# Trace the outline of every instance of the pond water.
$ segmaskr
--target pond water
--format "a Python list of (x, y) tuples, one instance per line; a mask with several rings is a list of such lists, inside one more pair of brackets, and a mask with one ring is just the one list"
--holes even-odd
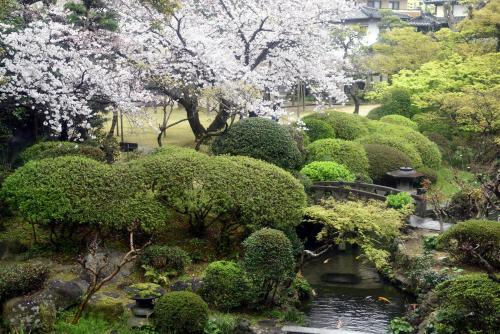
[[(377, 273), (374, 267), (355, 258), (359, 255), (354, 251), (347, 251), (341, 252), (337, 251), (309, 261), (303, 267), (303, 273), (317, 293), (317, 297), (313, 300), (306, 310), (307, 318), (307, 326), (317, 328), (327, 328), (334, 329), (339, 328), (367, 333), (388, 333), (388, 326), (391, 319), (404, 314), (409, 304), (413, 302), (410, 297), (383, 280)], [(385, 297), (390, 303), (381, 302), (378, 297)]]

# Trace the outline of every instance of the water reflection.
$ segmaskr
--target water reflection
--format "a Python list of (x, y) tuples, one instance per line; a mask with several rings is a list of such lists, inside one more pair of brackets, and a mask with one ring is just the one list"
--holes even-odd
[[(303, 273), (318, 294), (317, 298), (309, 306), (307, 313), (308, 317), (308, 326), (318, 328), (330, 328), (334, 329), (340, 326), (343, 329), (371, 333), (388, 333), (388, 324), (393, 317), (404, 315), (407, 306), (411, 301), (408, 297), (391, 285), (383, 281), (372, 266), (356, 259), (357, 255), (355, 251), (348, 251), (328, 254), (320, 258), (314, 259), (304, 265)], [(384, 297), (390, 300), (389, 304), (380, 301), (377, 297)]]

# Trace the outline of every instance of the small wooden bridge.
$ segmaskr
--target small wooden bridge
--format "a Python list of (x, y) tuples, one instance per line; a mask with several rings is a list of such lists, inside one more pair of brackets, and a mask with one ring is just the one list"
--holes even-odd
[[(391, 194), (397, 194), (403, 192), (403, 190), (393, 188), (379, 185), (356, 182), (318, 182), (313, 184), (311, 190), (314, 194), (315, 200), (318, 202), (327, 197), (334, 197), (340, 199), (354, 197), (369, 200), (385, 201), (387, 196)], [(424, 217), (427, 209), (427, 204), (424, 197), (420, 195), (412, 195), (411, 195), (416, 205), (416, 212), (418, 216)]]

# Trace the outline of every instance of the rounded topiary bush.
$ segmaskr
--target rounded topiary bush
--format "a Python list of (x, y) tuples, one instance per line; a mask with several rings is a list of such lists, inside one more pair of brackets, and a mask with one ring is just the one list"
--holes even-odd
[(397, 87), (393, 87), (386, 91), (382, 99), (382, 104), (379, 111), (377, 113), (382, 117), (388, 115), (394, 115), (392, 114), (401, 115), (410, 118), (415, 114), (417, 110), (412, 106), (411, 94), (408, 90), (403, 88)]
[(335, 111), (331, 111), (324, 113), (317, 113), (309, 115), (303, 118), (304, 123), (309, 119), (317, 119), (322, 120), (329, 124), (334, 130), (336, 138), (347, 140), (353, 140), (360, 137), (365, 136), (368, 132), (366, 127), (365, 122), (361, 116)]
[(156, 330), (162, 334), (179, 334), (183, 333), (190, 334), (195, 334), (202, 333), (208, 321), (208, 307), (201, 297), (191, 292), (185, 291), (167, 293), (158, 300), (155, 305), (154, 322)]
[(335, 132), (332, 126), (322, 120), (311, 118), (304, 118), (303, 121), (307, 129), (305, 131), (309, 138), (311, 142), (313, 142), (320, 139), (335, 138)]
[(442, 161), (442, 156), (438, 146), (422, 134), (415, 131), (411, 131), (400, 136), (401, 139), (406, 140), (416, 148), (420, 155), (423, 164), (428, 167), (435, 169), (439, 169), (441, 165)]
[(362, 138), (356, 140), (360, 143), (365, 144), (375, 144), (393, 147), (398, 150), (405, 154), (411, 161), (411, 167), (415, 168), (419, 168), (423, 165), (421, 156), (418, 150), (411, 144), (407, 142), (403, 139), (399, 137), (390, 134), (384, 135), (379, 133), (375, 133)]
[(244, 252), (243, 265), (253, 283), (254, 289), (252, 289), (255, 295), (253, 297), (254, 301), (261, 301), (267, 298), (270, 292), (278, 287), (284, 280), (293, 278), (294, 268), (295, 264), (293, 254), (293, 248), (290, 241), (283, 232), (275, 229), (264, 228), (250, 235), (243, 243)]
[(404, 116), (398, 115), (388, 115), (381, 118), (380, 121), (383, 122), (396, 125), (404, 126), (412, 129), (416, 131), (418, 131), (418, 124), (413, 121), (410, 119)]
[(335, 181), (352, 182), (356, 180), (356, 176), (345, 166), (332, 161), (316, 161), (307, 165), (301, 170), (301, 174), (307, 176), (310, 180), (318, 182), (319, 181)]
[(368, 175), (369, 163), (365, 150), (362, 145), (355, 142), (337, 139), (322, 139), (310, 144), (308, 147), (308, 162), (319, 161), (331, 161), (336, 162), (345, 166), (354, 174), (362, 178)]
[(399, 150), (390, 146), (375, 144), (366, 144), (364, 146), (369, 162), (369, 176), (375, 181), (380, 181), (385, 177), (387, 172), (395, 170), (401, 167), (408, 166), (412, 164), (408, 156)]
[(296, 143), (287, 128), (272, 120), (261, 118), (249, 118), (241, 121), (232, 126), (228, 131), (221, 136), (216, 138), (212, 145), (212, 151), (217, 155), (231, 155), (236, 156), (241, 155), (263, 160), (289, 170), (299, 168), (302, 163), (302, 157)]
[(143, 264), (151, 266), (158, 270), (172, 272), (177, 275), (184, 273), (185, 268), (189, 265), (191, 261), (187, 252), (180, 248), (175, 246), (173, 247), (157, 245), (153, 245), (146, 248), (142, 256), (141, 261)]
[(379, 106), (369, 111), (366, 117), (371, 120), (378, 120), (384, 116), (385, 116), (384, 110)]
[(46, 158), (53, 158), (63, 156), (78, 156), (90, 158), (99, 161), (105, 161), (105, 156), (103, 151), (97, 147), (71, 142), (49, 141), (36, 144), (29, 147), (20, 154), (20, 158), (23, 163), (33, 160), (40, 160)]
[(500, 268), (500, 223), (488, 220), (471, 220), (459, 223), (450, 228), (439, 237), (438, 242), (439, 247), (449, 251), (449, 253), (460, 261), (473, 264), (482, 264), (479, 258), (474, 253), (478, 254), (489, 262), (492, 266)]
[(228, 311), (240, 307), (247, 301), (250, 284), (245, 271), (236, 263), (228, 261), (217, 261), (209, 264), (205, 272), (203, 280), (203, 286), (201, 294), (205, 301), (212, 305), (217, 309), (224, 311)]
[(439, 326), (443, 333), (498, 333), (500, 326), (500, 317), (498, 317), (500, 306), (500, 284), (494, 281), (484, 274), (466, 274), (446, 281), (438, 285), (435, 290), (436, 294), (436, 299), (438, 306), (436, 315), (431, 322), (431, 326), (435, 328)]

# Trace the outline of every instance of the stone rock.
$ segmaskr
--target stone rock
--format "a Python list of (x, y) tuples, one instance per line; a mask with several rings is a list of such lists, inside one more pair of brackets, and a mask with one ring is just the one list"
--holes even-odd
[(18, 330), (33, 331), (41, 328), (45, 325), (43, 319), (43, 313), (43, 309), (53, 309), (57, 311), (65, 310), (77, 304), (86, 289), (86, 283), (79, 281), (60, 281), (54, 280), (48, 282), (44, 289), (31, 295), (21, 297), (17, 297), (9, 300), (3, 305), (3, 311), (2, 316), (7, 325)]
[(108, 321), (113, 321), (120, 317), (125, 313), (125, 307), (121, 299), (105, 294), (98, 293), (91, 298), (87, 307), (87, 313), (97, 315)]
[(148, 318), (132, 316), (132, 317), (129, 318), (127, 322), (127, 326), (130, 328), (137, 329), (141, 329), (145, 327), (149, 327), (152, 325), (150, 319)]
[[(95, 257), (88, 255), (85, 258), (89, 266), (94, 266), (94, 267), (106, 265), (102, 273), (101, 278), (107, 276), (114, 271), (116, 267), (121, 261), (125, 253), (114, 250), (97, 253)], [(111, 283), (115, 283), (125, 278), (127, 278), (131, 275), (133, 271), (136, 263), (132, 261), (121, 268), (120, 272), (109, 282)], [(91, 279), (89, 273), (82, 269), (80, 276), (80, 278), (88, 282)]]
[(202, 287), (203, 285), (203, 281), (199, 279), (193, 278), (192, 279), (185, 281), (178, 281), (170, 285), (171, 292), (172, 291), (190, 291), (195, 292), (199, 291)]
[(249, 321), (244, 319), (239, 319), (237, 322), (237, 324), (234, 331), (234, 334), (253, 334), (256, 333), (252, 330), (251, 325)]

